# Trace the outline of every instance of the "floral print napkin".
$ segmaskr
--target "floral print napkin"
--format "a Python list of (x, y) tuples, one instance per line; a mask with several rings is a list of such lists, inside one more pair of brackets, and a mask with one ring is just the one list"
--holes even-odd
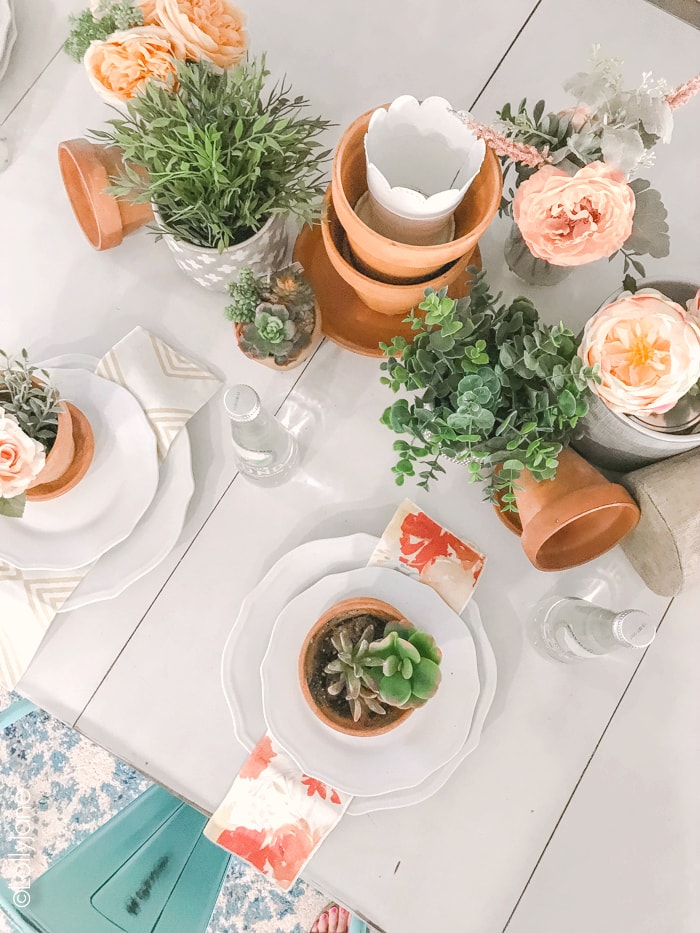
[[(205, 828), (207, 838), (247, 861), (285, 891), (290, 888), (325, 837), (336, 826), (353, 798), (303, 773), (267, 733), (259, 742), (244, 765), (222, 803)], [(369, 562), (369, 566), (382, 565), (403, 572), (434, 588), (453, 610), (460, 614), (470, 598), (485, 564), (485, 558), (475, 546), (464, 542), (430, 518), (409, 500), (404, 500), (388, 525)]]
[[(133, 393), (141, 404), (155, 433), (160, 457), (165, 457), (173, 439), (191, 417), (215, 394), (221, 383), (217, 377), (143, 328), (136, 327), (102, 358), (96, 369), (96, 374), (121, 385)], [(31, 570), (18, 568), (0, 559), (0, 688), (13, 689), (28, 667), (57, 612), (90, 570), (94, 563), (69, 571)]]

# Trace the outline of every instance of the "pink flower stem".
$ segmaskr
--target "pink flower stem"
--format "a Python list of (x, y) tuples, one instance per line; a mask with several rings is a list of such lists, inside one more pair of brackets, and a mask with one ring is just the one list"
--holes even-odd
[(680, 85), (666, 95), (665, 99), (672, 111), (677, 109), (685, 104), (700, 91), (700, 73), (694, 77)]
[(479, 138), (484, 140), (499, 156), (503, 156), (531, 167), (538, 167), (548, 162), (549, 146), (545, 147), (542, 152), (533, 146), (517, 142), (499, 133), (491, 127), (479, 123), (464, 114), (453, 110), (453, 114)]

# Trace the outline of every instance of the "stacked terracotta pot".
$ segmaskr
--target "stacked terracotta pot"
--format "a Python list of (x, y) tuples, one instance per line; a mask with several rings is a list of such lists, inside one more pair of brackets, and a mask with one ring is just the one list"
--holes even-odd
[(488, 146), (481, 169), (455, 212), (455, 237), (447, 243), (427, 246), (409, 245), (383, 236), (366, 225), (353, 210), (368, 188), (364, 139), (373, 111), (368, 111), (354, 122), (343, 134), (334, 156), (332, 182), (326, 197), (322, 228), (325, 251), (336, 272), (350, 285), (363, 303), (373, 310), (388, 315), (403, 315), (422, 301), (426, 287), (439, 289), (446, 285), (453, 298), (465, 294), (467, 285), (466, 268), (478, 258), (478, 240), (494, 217), (501, 200), (502, 178), (497, 156)]

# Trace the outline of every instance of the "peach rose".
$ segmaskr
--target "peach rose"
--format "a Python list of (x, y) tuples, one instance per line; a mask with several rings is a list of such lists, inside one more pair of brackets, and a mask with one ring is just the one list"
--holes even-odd
[(631, 235), (635, 203), (634, 195), (623, 174), (598, 160), (582, 168), (572, 178), (564, 170), (545, 165), (518, 187), (513, 202), (513, 214), (523, 239), (534, 256), (559, 266), (575, 266), (613, 255)]
[(118, 105), (142, 92), (147, 81), (152, 79), (168, 86), (175, 87), (177, 47), (166, 31), (158, 26), (144, 26), (128, 30), (115, 32), (106, 41), (93, 41), (85, 52), (84, 63), (91, 83), (106, 102)]
[(0, 497), (9, 499), (24, 493), (45, 465), (45, 449), (43, 445), (28, 436), (19, 426), (14, 417), (5, 414), (4, 410), (0, 407)]
[(244, 28), (246, 20), (245, 14), (230, 0), (155, 0), (156, 15), (165, 29), (184, 46), (187, 59), (196, 61), (206, 59), (222, 69), (230, 68), (241, 61), (245, 55), (248, 44), (248, 36)]
[(613, 411), (628, 413), (664, 412), (673, 407), (700, 378), (700, 323), (681, 306), (654, 289), (643, 289), (634, 294), (625, 292), (617, 299), (599, 310), (585, 325), (579, 355), (588, 366), (599, 364), (601, 383), (590, 386)]
[[(155, 12), (155, 0), (136, 0), (133, 6), (140, 7), (144, 18), (144, 25), (152, 25), (158, 22)], [(103, 0), (91, 0), (90, 5), (90, 9), (95, 20), (99, 20), (105, 16), (108, 11), (108, 4)]]

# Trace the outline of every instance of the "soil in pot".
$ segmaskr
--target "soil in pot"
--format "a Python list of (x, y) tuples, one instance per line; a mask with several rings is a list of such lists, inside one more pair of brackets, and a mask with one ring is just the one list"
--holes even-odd
[(372, 598), (358, 598), (343, 601), (332, 607), (320, 618), (307, 637), (301, 652), (299, 662), (299, 672), (301, 688), (307, 702), (316, 715), (329, 727), (346, 734), (362, 737), (378, 735), (389, 731), (397, 726), (409, 716), (413, 710), (386, 706), (386, 714), (382, 716), (364, 707), (358, 722), (353, 721), (351, 708), (344, 694), (332, 697), (326, 689), (333, 678), (324, 672), (325, 667), (338, 656), (330, 638), (344, 629), (354, 643), (368, 626), (372, 627), (372, 640), (382, 638), (386, 623), (402, 619), (402, 614), (388, 604)]

